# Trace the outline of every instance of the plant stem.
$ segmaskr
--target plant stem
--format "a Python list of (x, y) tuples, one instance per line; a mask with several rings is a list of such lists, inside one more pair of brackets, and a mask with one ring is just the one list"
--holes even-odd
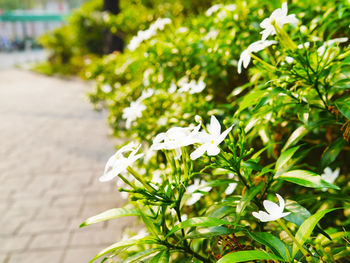
[[(307, 257), (311, 256), (309, 252), (299, 243), (294, 236), (290, 231), (286, 225), (285, 225), (281, 219), (277, 219), (277, 221), (279, 224), (288, 235), (298, 247), (305, 257)], [(313, 262), (312, 260), (311, 262)]]
[(147, 183), (141, 176), (141, 175), (137, 173), (134, 169), (129, 166), (127, 169), (128, 172), (132, 174), (135, 178), (137, 180), (143, 185), (144, 185), (147, 190), (153, 193), (154, 192), (156, 192), (156, 190), (148, 184)]

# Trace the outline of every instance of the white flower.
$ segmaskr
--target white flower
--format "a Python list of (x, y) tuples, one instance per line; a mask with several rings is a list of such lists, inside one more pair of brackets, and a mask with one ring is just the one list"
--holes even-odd
[(147, 88), (149, 89), (143, 90), (141, 95), (138, 99), (137, 101), (141, 101), (152, 96), (154, 94), (155, 90), (151, 88)]
[(171, 128), (166, 132), (161, 133), (156, 136), (153, 141), (151, 148), (153, 150), (159, 150), (163, 149), (168, 150), (175, 150), (177, 154), (176, 159), (181, 158), (181, 147), (187, 146), (199, 142), (199, 138), (197, 136), (198, 132), (200, 128), (200, 124), (192, 128), (193, 127), (182, 128), (184, 127), (175, 127)]
[[(143, 153), (137, 154), (138, 150), (140, 149), (141, 145), (137, 147), (134, 146), (134, 143), (129, 143), (129, 144), (123, 147), (117, 151), (114, 155), (110, 157), (106, 164), (103, 176), (102, 176), (98, 179), (102, 182), (110, 181), (111, 180), (115, 177), (122, 173), (126, 172), (127, 168), (137, 160), (143, 156), (144, 155)], [(126, 157), (123, 155), (127, 152), (132, 152)]]
[(299, 49), (303, 49), (305, 46), (305, 48), (309, 48), (310, 44), (310, 42), (306, 42), (302, 44), (300, 44), (296, 47)]
[(248, 48), (241, 53), (240, 58), (238, 62), (238, 66), (237, 70), (239, 74), (241, 73), (242, 69), (242, 63), (244, 68), (247, 68), (250, 62), (251, 58), (251, 53), (256, 52), (258, 52), (266, 48), (267, 47), (277, 43), (276, 41), (268, 40), (259, 40), (261, 41), (257, 41), (249, 45)]
[(192, 85), (189, 92), (191, 94), (199, 93), (203, 91), (205, 89), (206, 85), (204, 81), (202, 80), (200, 80), (196, 82), (195, 85)]
[(235, 4), (231, 4), (229, 5), (225, 5), (224, 8), (229, 11), (234, 11), (236, 9), (236, 5)]
[(219, 32), (218, 30), (212, 29), (211, 29), (203, 39), (206, 41), (207, 41), (211, 40), (216, 39), (217, 35), (218, 37)]
[(142, 42), (149, 39), (157, 33), (157, 30), (163, 30), (166, 24), (170, 24), (171, 22), (172, 21), (168, 18), (163, 18), (165, 19), (159, 18), (152, 24), (150, 26), (147, 30), (141, 31), (138, 32), (137, 35), (132, 38), (128, 46), (128, 48), (130, 51), (134, 51)]
[(194, 184), (187, 187), (186, 192), (188, 194), (192, 196), (186, 201), (186, 204), (190, 206), (191, 205), (195, 204), (196, 202), (200, 200), (200, 198), (204, 195), (201, 193), (194, 192), (198, 190), (199, 190), (203, 192), (208, 192), (213, 188), (208, 186), (207, 187), (203, 187), (205, 186), (205, 182), (203, 180), (200, 184), (200, 179), (195, 179), (194, 182)]
[(282, 212), (284, 211), (285, 203), (284, 199), (278, 194), (276, 194), (277, 197), (279, 201), (279, 206), (275, 203), (266, 199), (263, 203), (264, 207), (268, 213), (264, 211), (254, 212), (252, 213), (254, 217), (258, 218), (259, 220), (263, 222), (274, 221), (278, 219), (286, 216), (290, 214), (290, 212)]
[(329, 40), (325, 42), (324, 43), (322, 46), (317, 49), (318, 55), (321, 56), (323, 55), (327, 47), (328, 47), (336, 43), (343, 43), (348, 41), (348, 38), (344, 37), (345, 38), (337, 38)]
[(104, 84), (104, 86), (103, 84), (101, 88), (104, 93), (108, 93), (112, 91), (112, 87), (108, 84)]
[(214, 13), (218, 11), (222, 6), (221, 4), (217, 4), (212, 6), (205, 12), (206, 17), (207, 16), (210, 16)]
[(218, 146), (226, 137), (230, 131), (231, 131), (233, 126), (227, 129), (222, 133), (221, 132), (221, 126), (220, 124), (214, 115), (211, 116), (211, 121), (207, 128), (209, 133), (205, 132), (206, 131), (199, 132), (197, 136), (200, 140), (200, 144), (203, 144), (197, 148), (194, 152), (192, 152), (190, 156), (192, 160), (194, 160), (198, 158), (204, 154), (206, 151), (209, 156), (213, 156), (219, 154), (220, 150)]
[(199, 93), (204, 90), (206, 86), (205, 82), (201, 79), (196, 82), (195, 80), (191, 80), (189, 83), (187, 77), (184, 77), (178, 81), (178, 85), (181, 87), (178, 90), (179, 93), (188, 92), (191, 94)]
[(177, 87), (175, 83), (173, 82), (172, 82), (168, 90), (168, 93), (172, 94), (173, 93), (176, 91)]
[[(340, 168), (335, 169), (334, 172), (328, 167), (327, 166), (324, 170), (324, 172), (321, 176), (322, 179), (327, 182), (331, 184), (333, 184), (335, 180), (336, 180), (340, 173)], [(328, 189), (326, 188), (321, 189), (324, 191), (325, 191)]]
[(285, 59), (288, 64), (289, 64), (293, 63), (294, 59), (293, 57), (287, 56), (286, 55)]
[(237, 185), (237, 183), (229, 183), (228, 187), (226, 188), (225, 193), (227, 195), (229, 195), (233, 193)]
[(289, 15), (287, 15), (288, 11), (287, 2), (282, 3), (282, 8), (277, 8), (279, 9), (274, 10), (270, 17), (265, 19), (260, 23), (260, 27), (264, 29), (261, 33), (262, 35), (262, 40), (266, 40), (268, 36), (273, 35), (277, 34), (276, 33), (275, 27), (273, 26), (273, 22), (280, 28), (282, 28), (284, 24), (296, 24), (298, 23), (298, 19), (296, 18), (295, 14)]
[(138, 118), (142, 117), (142, 113), (146, 108), (146, 107), (141, 101), (137, 100), (138, 101), (131, 102), (130, 106), (124, 109), (123, 112), (122, 118), (126, 119), (126, 127), (128, 130), (131, 126), (131, 123)]

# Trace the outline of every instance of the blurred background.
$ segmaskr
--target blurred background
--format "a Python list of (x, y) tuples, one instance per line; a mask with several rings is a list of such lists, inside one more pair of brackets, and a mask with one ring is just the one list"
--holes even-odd
[(46, 57), (45, 53), (38, 42), (38, 38), (47, 32), (60, 27), (69, 16), (72, 10), (80, 6), (85, 0), (0, 0), (0, 68), (5, 68), (19, 63), (43, 61)]

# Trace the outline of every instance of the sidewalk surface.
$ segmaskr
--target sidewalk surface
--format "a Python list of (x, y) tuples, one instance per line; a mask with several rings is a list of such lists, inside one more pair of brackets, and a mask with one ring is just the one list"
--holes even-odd
[(122, 205), (114, 183), (101, 183), (97, 180), (102, 174), (107, 158), (114, 153), (113, 142), (107, 137), (108, 131), (103, 114), (95, 112), (85, 97), (88, 86), (81, 82), (47, 77), (26, 71), (10, 69), (0, 71), (0, 240), (0, 263), (86, 263), (99, 251), (120, 239), (122, 230), (127, 226), (130, 219), (120, 219), (79, 229), (79, 225), (88, 217), (111, 208), (118, 207)]

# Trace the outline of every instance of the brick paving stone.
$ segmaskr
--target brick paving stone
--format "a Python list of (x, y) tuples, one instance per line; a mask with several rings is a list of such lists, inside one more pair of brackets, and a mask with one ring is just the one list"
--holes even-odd
[(3, 244), (0, 246), (0, 250), (3, 254), (3, 252), (10, 252), (14, 251), (23, 250), (26, 248), (29, 243), (30, 239), (31, 241), (31, 236), (13, 236), (9, 237), (0, 237), (0, 244)]
[[(81, 262), (83, 263), (88, 262), (105, 247), (95, 248), (97, 247), (89, 247), (87, 248), (71, 248), (67, 249), (67, 250), (64, 257), (63, 263), (76, 263)], [(95, 261), (96, 263), (101, 262), (102, 258), (101, 260), (97, 260)]]
[(102, 248), (118, 240), (121, 236), (124, 229), (134, 221), (121, 219), (118, 224), (105, 222), (80, 229), (78, 227), (86, 218), (111, 208), (122, 206), (124, 202), (116, 191), (115, 182), (107, 183), (99, 183), (98, 178), (102, 174), (106, 161), (114, 152), (113, 143), (108, 137), (105, 113), (91, 111), (91, 106), (84, 98), (89, 85), (78, 81), (51, 78), (25, 71), (11, 69), (9, 70), (0, 70), (0, 183), (0, 212), (2, 216), (0, 220), (0, 263), (61, 263), (65, 262), (74, 263), (86, 262)]
[(71, 233), (71, 239), (69, 245), (72, 247), (81, 246), (85, 246), (100, 245), (102, 244), (107, 246), (112, 244), (116, 242), (121, 238), (120, 231), (119, 232), (117, 228), (115, 231), (107, 231), (104, 229), (99, 230), (95, 229), (88, 229), (88, 226), (83, 233), (83, 231), (79, 231)]
[[(63, 255), (63, 251), (61, 250), (54, 250), (50, 251), (32, 251), (28, 252), (18, 253), (11, 255), (9, 260), (8, 263), (60, 263), (62, 259)], [(76, 262), (76, 263), (80, 262), (78, 261)], [(71, 262), (71, 263), (75, 263), (75, 262)]]
[(6, 263), (8, 255), (6, 254), (1, 254), (0, 252), (0, 263)]
[(69, 235), (68, 233), (54, 233), (49, 234), (43, 234), (35, 236), (31, 242), (29, 246), (29, 249), (34, 249), (53, 248), (63, 248), (67, 246)]

